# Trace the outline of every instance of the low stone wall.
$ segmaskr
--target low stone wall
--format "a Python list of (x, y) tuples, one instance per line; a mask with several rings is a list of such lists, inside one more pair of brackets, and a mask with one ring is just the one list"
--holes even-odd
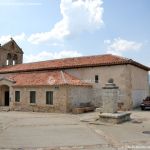
[(73, 114), (79, 114), (93, 111), (95, 110), (95, 107), (91, 106), (92, 107), (87, 107), (77, 108), (73, 108), (72, 111)]
[(21, 105), (17, 104), (14, 104), (13, 107), (12, 106), (10, 110), (15, 111), (24, 111), (39, 112), (62, 112), (60, 113), (64, 112), (65, 114), (65, 111), (63, 111), (57, 110), (55, 106), (46, 106), (32, 105), (24, 106), (24, 107), (20, 104)]

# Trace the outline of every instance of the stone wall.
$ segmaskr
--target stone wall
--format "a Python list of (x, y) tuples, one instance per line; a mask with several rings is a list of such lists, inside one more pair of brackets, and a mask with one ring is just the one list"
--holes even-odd
[[(117, 65), (115, 66), (95, 67), (84, 68), (72, 69), (68, 69), (67, 72), (84, 81), (92, 84), (93, 85), (92, 92), (92, 96), (91, 101), (96, 105), (94, 106), (101, 107), (102, 105), (102, 87), (106, 85), (104, 84), (107, 83), (108, 79), (113, 78), (115, 83), (116, 83), (120, 90), (119, 97), (120, 95), (118, 103), (119, 103), (123, 104), (122, 109), (127, 108), (129, 107), (128, 101), (131, 101), (131, 99), (128, 95), (128, 88), (130, 87), (127, 87), (130, 80), (128, 79), (129, 73), (126, 65)], [(95, 83), (95, 75), (98, 75), (99, 77), (99, 83)]]
[[(26, 88), (26, 87), (19, 88), (14, 88), (13, 93), (13, 95), (15, 95), (15, 91), (20, 91), (20, 98), (21, 96), (20, 102), (15, 102), (15, 96), (13, 96), (13, 101), (12, 99), (13, 105), (11, 109), (13, 110), (30, 111), (50, 112), (67, 112), (67, 91), (65, 86), (53, 87), (48, 87), (42, 86), (40, 87), (30, 87)], [(46, 102), (46, 91), (53, 91), (53, 105), (47, 105)], [(30, 104), (30, 91), (36, 91), (36, 103), (34, 104)]]
[(68, 110), (69, 112), (72, 111), (72, 108), (80, 106), (81, 103), (86, 103), (91, 102), (92, 96), (92, 87), (80, 86), (72, 86), (68, 87), (67, 96), (68, 94), (68, 102), (67, 100), (68, 104)]
[[(11, 108), (18, 110), (42, 111), (55, 112), (65, 112), (69, 111), (73, 106), (77, 105), (81, 102), (90, 102), (94, 103), (94, 105), (98, 107), (102, 106), (102, 88), (108, 80), (108, 79), (113, 78), (115, 83), (119, 88), (119, 92), (118, 109), (126, 110), (130, 109), (139, 105), (143, 98), (147, 96), (149, 91), (148, 82), (148, 72), (144, 70), (134, 66), (130, 65), (115, 65), (117, 66), (94, 67), (74, 69), (66, 69), (65, 71), (80, 79), (84, 81), (92, 84), (94, 86), (91, 88), (88, 87), (74, 86), (47, 87), (43, 86), (39, 87), (30, 87), (14, 88), (12, 92), (12, 83), (6, 83), (9, 81), (1, 81), (0, 85), (7, 85), (9, 86), (11, 102), (10, 105), (14, 107)], [(46, 91), (54, 91), (54, 106), (46, 105), (46, 104)], [(37, 103), (33, 105), (29, 103), (29, 91), (36, 90), (37, 96)], [(15, 90), (21, 91), (21, 102), (17, 103), (15, 102), (14, 95)], [(99, 75), (99, 82), (95, 84), (95, 75)], [(2, 104), (2, 100), (0, 103)]]
[(131, 76), (130, 75), (131, 80), (130, 78), (131, 82), (131, 97), (133, 102), (132, 106), (133, 104), (133, 107), (135, 107), (139, 106), (142, 101), (145, 97), (149, 95), (149, 85), (148, 72), (144, 70), (134, 66), (130, 65), (128, 65), (128, 69), (129, 69)]
[[(81, 105), (79, 104), (81, 103), (85, 103), (90, 102), (92, 97), (91, 92), (91, 87), (77, 86), (67, 86), (51, 87), (47, 87), (41, 86), (43, 87), (30, 87), (14, 88), (13, 90), (13, 94), (12, 105), (11, 110), (26, 111), (52, 112), (63, 112), (63, 113), (67, 112), (71, 112), (73, 107)], [(46, 91), (53, 91), (53, 105), (47, 105), (46, 102)], [(36, 103), (34, 104), (30, 104), (30, 91), (36, 91)], [(15, 91), (20, 91), (20, 102), (15, 102)]]
[[(101, 90), (102, 88), (108, 80), (108, 79), (112, 78), (115, 80), (114, 81), (119, 88), (119, 92), (118, 109), (124, 110), (128, 110), (134, 107), (133, 101), (136, 101), (132, 93), (135, 92), (135, 89), (139, 89), (139, 88), (146, 93), (147, 93), (148, 86), (147, 88), (148, 80), (147, 81), (148, 72), (144, 70), (131, 65), (118, 65), (114, 66), (94, 67), (83, 68), (71, 69), (67, 69), (66, 71), (76, 77), (84, 81), (92, 84), (93, 86), (92, 92), (92, 96), (91, 101), (96, 105), (94, 106), (101, 107), (102, 105), (102, 92)], [(95, 83), (95, 75), (98, 75), (99, 77), (99, 83)], [(142, 85), (140, 88), (140, 83), (138, 84), (135, 82), (142, 82), (141, 85)], [(134, 88), (132, 87), (133, 85), (134, 87)], [(135, 75), (138, 74), (137, 76)]]
[(11, 42), (10, 42), (2, 47), (0, 47), (0, 66), (6, 66), (6, 64), (8, 55), (9, 53), (11, 57), (10, 58), (10, 65), (13, 65), (13, 60), (15, 56), (16, 60), (16, 64), (21, 64), (23, 61), (23, 53), (21, 49), (14, 43), (14, 45), (11, 45), (13, 41)]

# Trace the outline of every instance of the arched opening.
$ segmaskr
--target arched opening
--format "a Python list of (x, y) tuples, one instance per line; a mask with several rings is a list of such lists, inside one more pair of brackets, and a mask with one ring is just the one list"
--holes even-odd
[(0, 85), (0, 106), (9, 106), (10, 104), (10, 93), (9, 95), (10, 91), (9, 93), (10, 89), (9, 91), (9, 86), (5, 85)]
[(13, 65), (17, 64), (17, 58), (18, 60), (16, 53), (13, 57)]
[(11, 54), (9, 52), (7, 55), (6, 65), (11, 65)]

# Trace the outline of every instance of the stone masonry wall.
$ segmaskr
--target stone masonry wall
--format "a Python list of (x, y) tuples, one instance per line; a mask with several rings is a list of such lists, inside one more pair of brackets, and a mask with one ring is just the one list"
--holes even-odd
[[(35, 87), (31, 87), (25, 88), (27, 87), (19, 88), (14, 88), (13, 91), (13, 95), (15, 95), (15, 91), (20, 91), (21, 93), (20, 98), (21, 96), (20, 102), (15, 102), (15, 96), (13, 96), (13, 103), (12, 110), (30, 111), (50, 112), (66, 112), (67, 110), (67, 95), (66, 88), (65, 86), (55, 87), (46, 87), (42, 86), (37, 88)], [(46, 91), (53, 91), (53, 105), (47, 105), (46, 102)], [(36, 91), (36, 103), (34, 104), (30, 104), (30, 91)]]
[[(129, 81), (130, 83), (129, 77), (129, 73), (128, 69), (126, 65), (118, 65), (114, 66), (96, 67), (83, 68), (73, 69), (67, 69), (66, 71), (76, 77), (84, 81), (92, 84), (93, 85), (92, 92), (92, 96), (91, 101), (96, 105), (94, 106), (101, 107), (102, 105), (102, 88), (109, 79), (113, 77), (114, 81), (119, 88), (120, 90), (119, 95), (119, 99), (118, 103), (121, 104), (121, 108), (118, 109), (129, 109), (130, 107), (130, 106), (129, 102), (131, 101), (131, 97), (129, 95), (128, 90), (131, 90), (131, 87), (128, 86)], [(98, 75), (99, 77), (99, 83), (95, 83), (95, 75)]]
[(148, 72), (144, 70), (134, 66), (130, 65), (128, 65), (128, 69), (129, 69), (131, 76), (130, 74), (131, 86), (131, 93), (132, 103), (133, 101), (132, 106), (135, 107), (139, 106), (142, 101), (145, 97), (149, 95), (149, 85), (148, 76)]
[(67, 93), (68, 97), (68, 102), (67, 100), (68, 104), (68, 110), (69, 112), (73, 110), (71, 109), (78, 106), (80, 106), (80, 103), (86, 103), (91, 102), (92, 96), (92, 87), (76, 86), (72, 86), (68, 87), (68, 93), (67, 91), (68, 95)]
[(18, 48), (15, 44), (13, 48), (11, 45), (12, 44), (6, 44), (5, 46), (1, 47), (0, 48), (0, 66), (6, 66), (6, 62), (8, 54), (11, 54), (10, 63), (13, 64), (13, 58), (16, 54), (17, 57), (16, 64), (21, 64), (23, 61), (23, 54), (19, 48), (19, 46)]

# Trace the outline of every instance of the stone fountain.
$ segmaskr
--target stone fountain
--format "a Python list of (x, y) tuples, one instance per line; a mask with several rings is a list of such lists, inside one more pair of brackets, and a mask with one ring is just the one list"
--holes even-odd
[(115, 84), (113, 79), (109, 79), (108, 81), (102, 89), (102, 93), (103, 107), (100, 113), (99, 117), (100, 121), (110, 123), (118, 124), (123, 122), (131, 120), (130, 119), (130, 117), (131, 113), (129, 112), (117, 111), (118, 106), (117, 104), (119, 92), (119, 87), (115, 86), (117, 85)]

